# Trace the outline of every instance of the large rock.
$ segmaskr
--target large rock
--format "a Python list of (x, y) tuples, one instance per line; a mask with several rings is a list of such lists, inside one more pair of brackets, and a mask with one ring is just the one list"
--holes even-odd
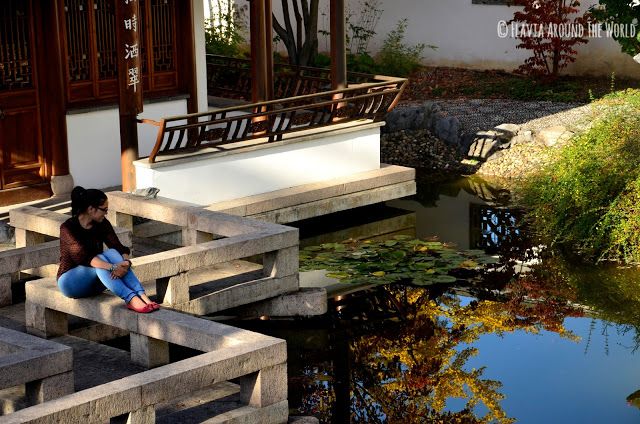
[(510, 142), (511, 146), (516, 146), (514, 145), (533, 143), (534, 139), (532, 131), (528, 130), (524, 131), (520, 131), (516, 136), (512, 138)]
[(409, 107), (407, 108), (396, 108), (387, 115), (386, 120), (386, 126), (384, 128), (385, 132), (394, 132), (404, 130), (409, 130), (419, 128), (422, 126), (425, 119), (424, 110), (420, 107)]
[(448, 144), (454, 146), (458, 147), (460, 143), (460, 123), (458, 119), (452, 116), (448, 116), (437, 119), (433, 133), (439, 138)]
[(512, 138), (516, 136), (520, 130), (520, 125), (507, 123), (505, 123), (494, 127), (494, 131), (496, 132), (499, 139), (504, 142), (509, 142)]
[(9, 243), (13, 240), (14, 234), (14, 228), (8, 225), (8, 224), (4, 222), (0, 222), (0, 243)]
[(566, 144), (570, 140), (574, 133), (570, 131), (568, 131), (566, 127), (559, 125), (556, 126), (548, 127), (542, 130), (537, 134), (535, 138), (538, 143), (543, 144), (548, 147), (559, 147)]
[(500, 143), (497, 132), (495, 131), (480, 131), (475, 134), (473, 141), (469, 147), (467, 154), (470, 157), (480, 159), (486, 159), (493, 153)]

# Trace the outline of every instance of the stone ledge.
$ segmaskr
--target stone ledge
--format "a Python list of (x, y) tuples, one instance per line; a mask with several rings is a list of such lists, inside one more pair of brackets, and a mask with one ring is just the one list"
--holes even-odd
[[(0, 389), (36, 381), (70, 372), (73, 366), (72, 349), (61, 344), (16, 331), (0, 327)], [(71, 384), (62, 391), (66, 394), (73, 392), (73, 379), (71, 378)]]
[(321, 200), (377, 188), (388, 185), (415, 180), (415, 170), (411, 168), (382, 164), (380, 169), (359, 173), (346, 177), (338, 178), (319, 183), (306, 184), (271, 192), (213, 204), (204, 209), (243, 216), (250, 216)]
[(377, 188), (372, 190), (364, 191), (312, 202), (294, 207), (285, 208), (265, 213), (254, 215), (253, 218), (270, 222), (283, 223), (293, 222), (326, 214), (350, 209), (396, 199), (416, 194), (416, 185), (415, 180)]
[[(149, 314), (137, 314), (124, 308), (120, 300), (113, 295), (103, 294), (94, 297), (79, 299), (66, 298), (59, 292), (53, 279), (43, 279), (27, 283), (27, 315), (31, 306), (41, 315), (27, 318), (27, 326), (46, 324), (47, 319), (59, 319), (60, 315), (46, 315), (47, 310), (60, 314), (70, 313), (88, 319), (130, 330), (139, 337), (145, 336), (152, 340), (176, 344), (205, 352), (203, 354), (79, 392), (44, 404), (22, 410), (8, 416), (8, 422), (41, 422), (45, 423), (106, 421), (111, 417), (128, 413), (131, 417), (139, 415), (148, 417), (155, 416), (155, 405), (233, 378), (240, 378), (241, 397), (249, 404), (238, 409), (235, 413), (253, 422), (254, 417), (262, 417), (256, 422), (275, 423), (284, 422), (288, 413), (286, 397), (286, 343), (282, 340), (165, 309)], [(213, 422), (231, 422), (224, 415), (215, 418)]]

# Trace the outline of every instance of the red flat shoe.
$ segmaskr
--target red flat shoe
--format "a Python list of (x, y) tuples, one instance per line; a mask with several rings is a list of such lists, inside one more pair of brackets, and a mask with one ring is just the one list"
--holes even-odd
[(147, 304), (140, 308), (136, 308), (129, 303), (125, 306), (129, 309), (138, 313), (148, 313), (152, 312), (156, 310), (151, 305)]
[(158, 310), (160, 309), (160, 305), (157, 303), (153, 301), (149, 301), (151, 302), (146, 303), (147, 306), (153, 308), (153, 310)]

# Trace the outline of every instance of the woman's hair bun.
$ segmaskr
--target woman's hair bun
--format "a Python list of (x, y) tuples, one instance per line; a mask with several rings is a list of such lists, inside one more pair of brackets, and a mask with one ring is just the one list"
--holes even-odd
[(86, 194), (86, 189), (80, 186), (75, 186), (77, 187), (74, 187), (71, 193), (71, 198), (72, 200), (81, 198), (82, 197)]

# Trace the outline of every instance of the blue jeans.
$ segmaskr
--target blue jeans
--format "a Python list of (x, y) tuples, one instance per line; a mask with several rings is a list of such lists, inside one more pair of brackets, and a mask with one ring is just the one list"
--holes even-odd
[[(78, 298), (94, 296), (102, 292), (107, 288), (116, 295), (128, 303), (133, 297), (144, 293), (144, 289), (140, 282), (133, 272), (130, 269), (122, 278), (112, 279), (110, 271), (86, 266), (80, 265), (62, 274), (58, 280), (58, 287), (65, 296), (73, 298)], [(101, 260), (112, 264), (116, 264), (124, 260), (118, 251), (114, 249), (110, 249), (97, 256)]]

